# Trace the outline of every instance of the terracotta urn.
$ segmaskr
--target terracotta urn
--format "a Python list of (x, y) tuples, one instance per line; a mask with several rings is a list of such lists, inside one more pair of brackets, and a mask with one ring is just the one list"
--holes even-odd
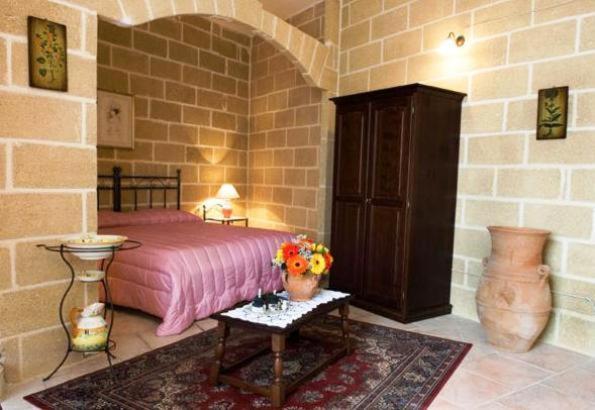
[(504, 350), (515, 352), (526, 352), (531, 348), (547, 324), (552, 308), (552, 301), (549, 283), (550, 267), (542, 264), (544, 247), (550, 232), (537, 229), (493, 226), (487, 227), (491, 235), (492, 243), (491, 255), (483, 261), (485, 269), (476, 294), (476, 303), (479, 319), (487, 334), (488, 341), (495, 346)]
[(281, 274), (284, 287), (292, 301), (306, 301), (310, 300), (318, 293), (320, 276), (309, 273), (298, 275), (292, 275), (285, 272)]

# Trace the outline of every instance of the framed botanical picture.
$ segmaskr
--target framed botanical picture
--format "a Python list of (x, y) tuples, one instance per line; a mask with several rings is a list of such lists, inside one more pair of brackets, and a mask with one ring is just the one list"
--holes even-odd
[(567, 127), (568, 101), (569, 87), (558, 87), (554, 88), (544, 89), (539, 90), (538, 97), (537, 140), (559, 139), (566, 139)]
[(134, 148), (134, 99), (132, 95), (119, 94), (106, 91), (98, 90), (98, 105), (97, 109), (98, 123), (98, 136), (97, 145), (102, 146), (124, 148)]
[(28, 44), (29, 76), (29, 86), (34, 87), (59, 91), (68, 91), (67, 76), (67, 30), (65, 25), (34, 17), (29, 15), (28, 20)]

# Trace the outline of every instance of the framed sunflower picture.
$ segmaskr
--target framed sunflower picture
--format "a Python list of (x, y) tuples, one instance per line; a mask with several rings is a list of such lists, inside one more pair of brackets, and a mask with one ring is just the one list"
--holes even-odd
[(58, 91), (68, 91), (67, 74), (67, 30), (65, 25), (31, 16), (28, 16), (28, 23), (29, 85), (33, 87)]
[(568, 97), (569, 87), (557, 87), (555, 88), (543, 89), (539, 90), (538, 97), (537, 140), (563, 139), (566, 138), (567, 131)]

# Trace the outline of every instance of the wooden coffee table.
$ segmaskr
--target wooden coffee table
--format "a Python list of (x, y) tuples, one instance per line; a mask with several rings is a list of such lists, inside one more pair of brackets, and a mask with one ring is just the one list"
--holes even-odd
[[(308, 380), (324, 369), (333, 362), (351, 352), (348, 317), (349, 311), (349, 301), (353, 298), (349, 295), (320, 305), (284, 328), (255, 323), (223, 315), (225, 311), (213, 315), (212, 318), (218, 321), (217, 331), (218, 335), (218, 342), (215, 349), (215, 360), (212, 366), (209, 379), (212, 384), (224, 383), (268, 397), (274, 407), (282, 406), (287, 395), (297, 388), (301, 384)], [(296, 335), (301, 327), (315, 319), (330, 313), (335, 309), (339, 309), (341, 324), (343, 344), (336, 352), (309, 372), (288, 385), (283, 379), (283, 354), (288, 336)], [(271, 348), (273, 355), (273, 363), (274, 379), (272, 384), (268, 386), (257, 385), (227, 374), (241, 367), (254, 358), (269, 350), (269, 346), (265, 346), (257, 351), (228, 367), (223, 366), (226, 340), (231, 326), (259, 331), (271, 335)]]

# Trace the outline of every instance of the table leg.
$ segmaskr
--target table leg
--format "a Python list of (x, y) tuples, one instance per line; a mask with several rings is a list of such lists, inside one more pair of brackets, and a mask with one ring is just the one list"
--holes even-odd
[(349, 331), (349, 318), (348, 320), (349, 312), (349, 303), (345, 303), (339, 307), (339, 311), (341, 319), (342, 333), (344, 344), (346, 348), (347, 354), (351, 354), (351, 345)]
[(210, 375), (209, 379), (210, 383), (215, 385), (218, 383), (219, 375), (221, 371), (225, 349), (225, 345), (226, 339), (229, 333), (229, 328), (225, 322), (219, 321), (217, 330), (218, 338), (218, 342), (215, 351), (215, 360), (211, 368)]
[(274, 369), (274, 380), (271, 389), (271, 402), (274, 407), (281, 407), (285, 400), (285, 386), (283, 380), (283, 360), (282, 355), (285, 348), (285, 335), (281, 334), (272, 334), (272, 348), (274, 361), (273, 365)]

